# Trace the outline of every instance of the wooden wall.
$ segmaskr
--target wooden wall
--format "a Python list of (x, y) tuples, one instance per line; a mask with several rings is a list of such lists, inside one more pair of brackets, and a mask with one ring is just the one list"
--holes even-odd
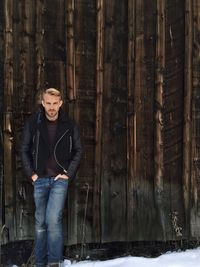
[(3, 130), (4, 169), (1, 178), (1, 201), (3, 207), (2, 222), (9, 230), (10, 240), (34, 238), (34, 205), (32, 195), (33, 188), (23, 175), (19, 153), (21, 134), (25, 119), (35, 110), (39, 92), (48, 86), (60, 88), (66, 97), (65, 108), (79, 123), (84, 147), (84, 153), (76, 181), (70, 187), (64, 217), (65, 240), (67, 244), (120, 241), (200, 239), (200, 91), (199, 87), (200, 69), (200, 0), (146, 0), (118, 0), (5, 0), (0, 2), (0, 76), (0, 94), (1, 126)]
[(3, 51), (3, 36), (4, 26), (3, 17), (4, 19), (3, 10), (3, 4), (1, 1), (0, 6), (0, 193), (0, 216), (1, 220), (0, 221), (0, 226), (2, 230), (2, 221), (4, 221), (3, 214), (3, 95), (4, 77), (4, 73), (3, 68), (4, 64), (3, 59), (4, 56)]

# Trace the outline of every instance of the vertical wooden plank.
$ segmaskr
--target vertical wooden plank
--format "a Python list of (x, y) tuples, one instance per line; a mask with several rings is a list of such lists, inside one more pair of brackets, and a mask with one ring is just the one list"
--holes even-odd
[[(145, 198), (143, 189), (145, 190), (143, 183), (144, 183), (144, 179), (141, 167), (143, 159), (142, 158), (143, 149), (142, 142), (143, 141), (141, 137), (142, 133), (142, 127), (141, 123), (142, 119), (143, 91), (142, 91), (144, 86), (145, 80), (143, 76), (144, 74), (144, 25), (144, 1), (136, 1), (135, 10), (136, 15), (135, 20), (135, 52), (135, 69), (135, 79), (133, 96), (134, 98), (134, 156), (135, 174), (134, 181), (135, 179), (136, 200), (135, 198), (136, 204), (136, 223), (135, 227), (137, 230), (137, 236), (138, 240), (142, 240), (143, 225), (142, 220), (142, 213), (138, 212), (143, 205), (143, 199)], [(139, 228), (140, 222), (142, 227)], [(142, 185), (140, 188), (140, 184)]]
[[(5, 196), (4, 191), (4, 185), (3, 183), (4, 179), (3, 175), (4, 171), (4, 157), (3, 153), (4, 149), (3, 142), (3, 123), (0, 124), (0, 208), (0, 220), (1, 238), (1, 244), (3, 244), (4, 235), (3, 226), (5, 223), (5, 212), (4, 208), (5, 208), (4, 200)], [(2, 117), (3, 112), (2, 111), (2, 106), (0, 110), (1, 118), (1, 122), (3, 121), (3, 115)], [(1, 252), (1, 247), (0, 249), (0, 254)]]
[[(127, 192), (127, 199), (128, 221), (127, 227), (131, 229), (131, 232), (128, 232), (128, 237), (133, 240), (136, 238), (138, 240), (152, 239), (157, 230), (154, 228), (155, 222), (155, 213), (153, 197), (153, 177), (154, 173), (153, 162), (153, 155), (154, 149), (153, 145), (154, 105), (154, 70), (155, 64), (154, 60), (155, 56), (155, 19), (154, 15), (156, 10), (156, 0), (149, 5), (144, 1), (130, 1), (129, 3), (131, 12), (129, 17), (133, 19), (129, 23), (129, 31), (132, 35), (130, 39), (130, 49), (132, 45), (134, 50), (129, 52), (128, 60), (135, 60), (132, 67), (128, 61), (128, 67), (130, 66), (130, 73), (128, 86), (129, 102), (128, 113), (130, 117), (129, 136), (127, 139), (128, 153), (127, 157), (129, 162), (128, 173)], [(132, 218), (128, 217), (131, 210)]]
[(74, 32), (75, 28), (74, 21), (74, 4), (75, 6), (74, 0), (69, 0), (71, 1), (67, 1), (66, 6), (66, 19), (67, 23), (66, 27), (67, 43), (66, 49), (67, 61), (67, 68), (66, 66), (67, 72), (67, 91), (68, 99), (71, 101), (75, 100), (76, 98), (75, 75), (76, 74), (75, 69), (75, 39)]
[[(69, 28), (67, 32), (67, 47), (68, 51), (67, 64), (67, 75), (69, 83), (67, 85), (69, 104), (70, 115), (75, 118), (80, 127), (84, 149), (84, 154), (82, 158), (81, 164), (77, 178), (71, 189), (71, 197), (69, 194), (69, 200), (74, 202), (77, 208), (73, 210), (70, 208), (69, 212), (73, 216), (69, 222), (69, 228), (74, 227), (75, 237), (73, 232), (68, 230), (69, 232), (69, 237), (71, 241), (75, 240), (83, 245), (93, 239), (92, 238), (93, 212), (93, 197), (94, 175), (95, 141), (95, 86), (96, 64), (96, 1), (68, 1), (66, 4), (66, 8), (68, 17), (67, 24)], [(74, 14), (76, 15), (76, 19), (74, 18)]]
[[(137, 153), (140, 157), (140, 162), (138, 161), (137, 177), (141, 177), (141, 182), (138, 188), (140, 199), (140, 206), (139, 210), (145, 210), (139, 217), (139, 222), (138, 227), (141, 228), (141, 235), (142, 240), (148, 239), (149, 240), (154, 240), (158, 238), (157, 233), (157, 227), (155, 227), (156, 213), (154, 199), (154, 183), (153, 179), (154, 175), (154, 126), (155, 120), (154, 116), (155, 100), (155, 70), (156, 64), (155, 60), (156, 52), (156, 16), (155, 18), (156, 10), (156, 1), (152, 1), (150, 6), (147, 1), (143, 1), (143, 3), (139, 5), (140, 12), (137, 10), (138, 18), (137, 34), (138, 38), (138, 49), (141, 49), (140, 57), (137, 61), (141, 70), (141, 74), (139, 76), (140, 81), (138, 85), (135, 85), (135, 88), (140, 88), (140, 101), (142, 106), (137, 115), (138, 125), (136, 125), (138, 133), (137, 135), (138, 149)], [(139, 104), (136, 103), (139, 109)]]
[(135, 30), (136, 4), (136, 0), (128, 0), (128, 40), (127, 73), (127, 88), (128, 92), (127, 105), (127, 240), (133, 240), (136, 232), (136, 194), (135, 171), (135, 153), (136, 149), (135, 148), (136, 144), (135, 139), (136, 137), (135, 132), (134, 117), (135, 119), (134, 112), (134, 93), (133, 86), (135, 83), (135, 41)]
[(172, 234), (172, 239), (179, 239), (184, 238), (184, 232), (185, 228), (183, 206), (182, 175), (183, 137), (183, 121), (184, 75), (184, 35), (185, 7), (183, 1), (180, 0), (176, 1), (170, 0), (166, 2), (166, 36), (165, 55), (164, 88), (164, 145), (164, 183), (167, 190), (169, 189), (169, 193), (164, 200), (166, 202), (165, 207), (169, 206), (169, 196), (170, 198), (170, 213), (169, 215), (172, 232), (169, 228), (169, 234)]
[(30, 180), (28, 183), (27, 177), (25, 177), (20, 164), (20, 156), (21, 134), (24, 123), (24, 121), (27, 117), (34, 109), (36, 105), (35, 88), (35, 1), (31, 0), (26, 1), (15, 1), (15, 15), (14, 26), (15, 30), (14, 39), (14, 43), (19, 43), (14, 48), (15, 61), (14, 68), (14, 84), (13, 107), (15, 111), (13, 116), (14, 118), (13, 126), (14, 132), (13, 144), (14, 148), (14, 156), (13, 161), (14, 165), (13, 172), (13, 176), (16, 181), (16, 195), (17, 227), (17, 235), (19, 239), (27, 239), (34, 238), (34, 216), (33, 193), (33, 188)]
[(5, 28), (4, 41), (5, 42), (4, 49), (4, 130), (4, 175), (5, 179), (4, 180), (4, 189), (6, 193), (5, 196), (5, 223), (10, 232), (10, 235), (15, 238), (15, 218), (13, 215), (13, 208), (14, 204), (13, 199), (13, 195), (12, 162), (12, 133), (13, 135), (12, 128), (12, 107), (13, 85), (13, 1), (7, 0), (4, 3), (5, 24)]
[(97, 90), (96, 97), (96, 122), (95, 137), (96, 135), (95, 141), (96, 145), (95, 150), (95, 175), (93, 195), (93, 242), (100, 242), (101, 240), (101, 182), (101, 176), (102, 172), (101, 168), (102, 156), (102, 130), (103, 124), (102, 126), (103, 106), (103, 83), (104, 77), (103, 73), (104, 67), (104, 14), (104, 4), (105, 6), (104, 0), (97, 0), (97, 39), (96, 50), (97, 56), (96, 71), (97, 75), (96, 80), (96, 92)]
[[(73, 101), (73, 104), (76, 99), (76, 85), (75, 81), (76, 77), (75, 66), (76, 66), (75, 57), (75, 38), (74, 33), (75, 29), (74, 20), (75, 3), (74, 0), (69, 0), (71, 1), (66, 1), (66, 39), (67, 37), (66, 46), (66, 54), (67, 58), (66, 63), (67, 90), (66, 95), (69, 100), (69, 101)], [(76, 202), (77, 200), (77, 191), (75, 187), (76, 186), (71, 186), (70, 190), (68, 192), (68, 225), (67, 223), (68, 229), (68, 244), (76, 244), (77, 242), (77, 210), (78, 206)], [(74, 107), (74, 105), (70, 105), (69, 106), (69, 110), (70, 116), (74, 116), (74, 111), (73, 113)], [(75, 112), (76, 115), (78, 113), (76, 112)]]
[(191, 120), (192, 120), (191, 114), (192, 94), (192, 56), (193, 34), (193, 15), (192, 11), (193, 7), (192, 5), (193, 1), (186, 0), (185, 5), (185, 76), (184, 83), (185, 81), (184, 101), (184, 112), (183, 135), (183, 185), (184, 207), (185, 217), (186, 233), (186, 237), (190, 239), (190, 208), (191, 202), (190, 204), (191, 196), (191, 150), (192, 130), (191, 126), (192, 126)]
[(155, 182), (154, 188), (155, 192), (155, 202), (157, 210), (157, 213), (160, 224), (161, 229), (158, 229), (160, 235), (162, 240), (167, 238), (165, 234), (166, 226), (166, 218), (165, 211), (163, 207), (163, 201), (164, 183), (163, 179), (164, 175), (164, 164), (163, 159), (164, 155), (163, 144), (163, 89), (165, 62), (165, 0), (160, 0), (162, 1), (157, 1), (157, 23), (156, 30), (157, 34), (156, 51), (156, 63), (157, 68), (155, 69), (156, 75), (156, 84), (155, 99), (156, 103), (155, 110), (155, 152), (154, 156), (155, 166), (155, 174), (154, 178)]
[[(15, 47), (15, 54), (17, 59), (15, 62), (15, 76), (17, 91), (14, 92), (19, 94), (23, 97), (17, 100), (24, 106), (25, 110), (30, 112), (31, 108), (35, 105), (35, 99), (34, 95), (35, 91), (34, 89), (35, 85), (35, 51), (34, 33), (35, 29), (35, 2), (31, 0), (25, 1), (24, 0), (15, 3), (15, 15), (17, 19), (16, 24), (15, 43), (18, 42), (18, 46)], [(21, 107), (22, 106), (15, 102), (14, 105), (20, 110)]]
[(48, 0), (44, 0), (43, 18), (44, 22), (44, 37), (43, 48), (45, 61), (44, 76), (45, 83), (46, 87), (54, 87), (59, 89), (64, 92), (66, 85), (66, 68), (65, 64), (66, 58), (66, 49), (65, 26), (65, 0), (60, 0), (54, 1)]
[(4, 96), (6, 104), (6, 110), (7, 110), (11, 109), (12, 105), (12, 99), (11, 97), (13, 93), (13, 23), (12, 19), (13, 13), (13, 4), (11, 0), (6, 0), (4, 4), (5, 24), (5, 32), (4, 37), (5, 41), (5, 45), (4, 56), (5, 54), (4, 61), (4, 72), (5, 88), (5, 92)]
[(105, 27), (104, 80), (103, 109), (102, 151), (102, 167), (101, 188), (102, 192), (101, 201), (102, 242), (121, 241), (126, 240), (127, 231), (123, 224), (126, 222), (126, 171), (127, 165), (126, 154), (126, 140), (127, 132), (126, 134), (127, 90), (127, 20), (127, 4), (123, 1), (105, 1)]
[(200, 14), (199, 16), (200, 9), (200, 5), (199, 1), (195, 0), (193, 2), (193, 41), (192, 74), (192, 82), (193, 84), (191, 100), (192, 100), (191, 107), (191, 130), (192, 134), (191, 145), (191, 215), (191, 236), (196, 239), (200, 236), (200, 163), (200, 145), (199, 147), (200, 141), (200, 92), (199, 88), (200, 70), (200, 43), (199, 39), (200, 25)]
[(155, 47), (153, 42), (155, 35), (155, 20), (152, 15), (155, 13), (156, 7), (155, 3), (152, 2), (151, 9), (149, 9), (144, 1), (136, 1), (135, 10), (136, 17), (135, 26), (135, 52), (135, 78), (135, 82), (132, 86), (134, 102), (134, 132), (131, 134), (134, 134), (134, 164), (135, 168), (134, 172), (135, 196), (135, 217), (134, 236), (137, 236), (137, 240), (151, 239), (155, 231), (154, 227), (155, 223), (155, 213), (153, 197), (153, 177), (154, 173), (153, 162), (153, 153), (154, 149), (153, 144), (153, 135), (154, 109), (153, 102), (154, 104), (154, 69)]
[[(3, 113), (3, 106), (4, 92), (3, 87), (4, 89), (4, 44), (4, 31), (5, 27), (4, 23), (5, 19), (4, 6), (4, 1), (1, 1), (0, 4), (0, 44), (1, 42), (0, 49), (0, 78), (1, 76), (0, 83), (0, 111), (1, 121), (2, 124), (3, 119), (2, 117)], [(1, 128), (3, 125), (1, 124)]]
[(44, 1), (42, 0), (40, 1), (36, 1), (35, 14), (35, 58), (35, 66), (36, 70), (35, 74), (36, 80), (35, 91), (36, 89), (36, 95), (38, 96), (45, 86), (44, 75), (45, 60), (44, 55), (44, 9), (45, 11), (44, 5)]
[[(4, 85), (4, 46), (0, 45), (0, 93), (0, 208), (0, 229), (2, 229), (2, 227), (5, 221), (4, 206), (4, 196), (5, 198), (3, 191), (3, 165), (4, 161), (3, 156), (3, 120), (4, 96), (4, 89), (3, 91)], [(4, 36), (4, 23), (5, 19), (4, 14), (4, 1), (1, 1), (0, 4), (0, 43), (3, 44)], [(1, 247), (0, 249), (0, 254), (1, 252)], [(2, 234), (1, 239), (3, 236)]]
[(76, 13), (75, 27), (76, 45), (75, 57), (76, 67), (76, 82), (77, 98), (76, 102), (78, 113), (78, 120), (80, 127), (83, 141), (84, 151), (77, 181), (78, 196), (77, 200), (78, 208), (78, 230), (77, 228), (78, 236), (78, 242), (82, 244), (82, 248), (84, 248), (84, 244), (92, 241), (93, 228), (93, 195), (94, 179), (95, 145), (95, 97), (96, 59), (96, 0), (80, 1), (75, 1)]
[(156, 111), (155, 109), (156, 122), (155, 171), (155, 197), (159, 220), (161, 225), (160, 234), (164, 240), (182, 238), (183, 234), (182, 230), (185, 229), (183, 217), (182, 194), (182, 189), (180, 185), (182, 181), (182, 140), (183, 104), (183, 83), (179, 82), (183, 80), (184, 71), (183, 67), (184, 59), (183, 55), (184, 49), (183, 43), (184, 39), (184, 6), (182, 1), (157, 1), (158, 12), (157, 27), (158, 38), (157, 43), (157, 68), (156, 73), (157, 77), (156, 98)]

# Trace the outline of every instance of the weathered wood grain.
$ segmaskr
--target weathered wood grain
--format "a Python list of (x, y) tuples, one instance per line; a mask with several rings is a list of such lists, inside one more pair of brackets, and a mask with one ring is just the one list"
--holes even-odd
[[(184, 76), (184, 48), (182, 44), (184, 41), (184, 22), (185, 18), (184, 9), (184, 3), (180, 0), (175, 2), (171, 0), (166, 2), (166, 51), (165, 49), (166, 56), (165, 73), (164, 100), (164, 150), (165, 148), (164, 163), (165, 172), (164, 176), (166, 188), (169, 188), (169, 194), (167, 202), (168, 202), (170, 212), (169, 216), (171, 225), (169, 227), (171, 238), (184, 238), (185, 236), (184, 230), (185, 230), (183, 198), (183, 194), (182, 181), (182, 168), (183, 160), (182, 162), (183, 150), (183, 127), (182, 129), (183, 121), (184, 103), (183, 99), (184, 95), (184, 80), (179, 78)], [(173, 223), (176, 218), (176, 225)]]
[[(135, 167), (133, 181), (135, 184), (135, 201), (135, 216), (134, 220), (135, 224), (133, 234), (137, 232), (138, 240), (143, 240), (147, 235), (150, 238), (156, 232), (154, 228), (155, 214), (154, 201), (152, 201), (153, 195), (153, 181), (154, 169), (153, 164), (154, 138), (153, 126), (154, 120), (153, 108), (154, 94), (154, 85), (151, 80), (154, 80), (154, 70), (155, 46), (153, 42), (155, 35), (155, 17), (151, 15), (156, 12), (156, 7), (155, 2), (151, 4), (151, 8), (147, 7), (145, 1), (138, 1), (135, 5), (135, 12), (136, 16), (135, 23), (135, 68), (134, 75), (135, 81), (132, 85), (134, 104), (134, 150), (134, 163)], [(145, 23), (144, 18), (148, 19), (148, 25)]]
[[(81, 243), (84, 249), (84, 244), (92, 241), (93, 229), (93, 198), (94, 176), (95, 154), (95, 98), (95, 90), (96, 82), (95, 83), (96, 68), (96, 1), (87, 1), (68, 1), (67, 6), (67, 24), (69, 27), (67, 31), (67, 78), (68, 76), (67, 85), (67, 93), (69, 100), (69, 108), (71, 116), (75, 118), (79, 125), (82, 132), (82, 136), (84, 152), (77, 180), (74, 185), (76, 187), (70, 192), (69, 190), (69, 203), (74, 200), (75, 209), (69, 209), (75, 221), (75, 226), (73, 220), (71, 226), (75, 231), (69, 231), (70, 240), (74, 243)], [(76, 190), (75, 199), (72, 195), (74, 190)], [(88, 76), (88, 70), (90, 74)]]
[(136, 150), (136, 130), (134, 108), (134, 95), (135, 73), (135, 34), (136, 6), (135, 1), (131, 0), (128, 3), (128, 44), (127, 67), (127, 119), (126, 123), (127, 127), (127, 190), (127, 240), (132, 240), (132, 239), (137, 228), (136, 226), (137, 218), (136, 197), (136, 189), (135, 174), (136, 164), (135, 160), (136, 160), (135, 154)]
[(162, 239), (166, 240), (166, 230), (168, 233), (169, 221), (169, 216), (170, 210), (164, 207), (164, 202), (167, 203), (167, 196), (164, 201), (164, 193), (169, 194), (169, 188), (164, 189), (164, 155), (163, 134), (164, 130), (163, 115), (163, 101), (164, 81), (165, 59), (166, 56), (165, 51), (165, 40), (166, 36), (165, 27), (166, 22), (165, 11), (165, 2), (167, 2), (163, 0), (161, 1), (157, 1), (157, 10), (156, 33), (157, 37), (156, 44), (156, 77), (155, 100), (155, 147), (154, 158), (155, 170), (154, 181), (155, 203), (157, 211), (157, 219), (159, 222), (159, 226), (158, 230), (162, 236), (161, 240)]
[(94, 184), (93, 199), (94, 199), (93, 204), (93, 239), (96, 243), (101, 241), (101, 186), (102, 164), (101, 166), (102, 160), (102, 130), (103, 126), (102, 122), (103, 116), (103, 100), (104, 68), (104, 34), (105, 36), (104, 27), (105, 27), (104, 14), (105, 0), (97, 0), (97, 29), (96, 52), (96, 75), (97, 73), (96, 82), (96, 117), (95, 126), (96, 124), (95, 133), (95, 174)]
[(4, 144), (4, 183), (5, 197), (4, 201), (5, 209), (5, 224), (8, 229), (11, 236), (16, 237), (16, 219), (15, 202), (14, 197), (16, 188), (13, 187), (13, 172), (12, 157), (13, 149), (12, 143), (13, 131), (12, 127), (13, 109), (12, 103), (13, 89), (13, 19), (12, 21), (13, 13), (13, 1), (7, 1), (4, 3), (5, 25), (5, 32), (4, 39), (5, 43), (4, 50), (4, 119), (3, 117), (4, 122), (3, 126)]
[(200, 18), (199, 13), (200, 9), (200, 5), (199, 1), (194, 1), (193, 6), (193, 35), (194, 37), (193, 42), (193, 46), (192, 61), (193, 62), (192, 69), (192, 78), (191, 113), (191, 152), (190, 156), (191, 162), (191, 170), (190, 174), (191, 180), (191, 208), (190, 206), (191, 211), (190, 215), (191, 217), (190, 221), (191, 227), (191, 237), (196, 239), (200, 232), (200, 92), (199, 88), (200, 70), (200, 42), (199, 38), (200, 28)]
[(34, 232), (34, 227), (33, 223), (34, 219), (34, 212), (33, 197), (31, 197), (32, 189), (31, 182), (27, 183), (26, 178), (22, 172), (20, 157), (21, 132), (23, 128), (24, 120), (33, 110), (36, 106), (35, 99), (36, 101), (35, 78), (35, 11), (35, 1), (30, 0), (24, 1), (14, 2), (13, 25), (13, 43), (18, 45), (13, 45), (13, 65), (14, 79), (12, 100), (13, 116), (12, 123), (13, 135), (12, 133), (13, 141), (13, 155), (12, 160), (13, 168), (12, 173), (13, 181), (13, 185), (15, 193), (13, 194), (15, 205), (14, 204), (16, 215), (16, 238), (21, 239), (27, 239), (33, 236)]
[[(2, 229), (3, 226), (5, 222), (5, 210), (4, 199), (5, 199), (3, 186), (3, 182), (4, 176), (3, 178), (4, 161), (3, 157), (4, 153), (3, 151), (4, 146), (3, 141), (3, 123), (4, 95), (4, 49), (3, 45), (4, 35), (4, 31), (5, 25), (4, 27), (5, 16), (3, 4), (3, 0), (0, 3), (0, 45), (1, 43), (0, 47), (0, 208), (1, 206), (0, 213), (0, 228)], [(2, 237), (3, 239), (3, 234)]]
[(66, 35), (65, 26), (65, 1), (63, 0), (52, 1), (48, 0), (44, 0), (43, 14), (44, 32), (44, 36), (43, 47), (45, 63), (44, 72), (44, 78), (46, 87), (52, 87), (59, 88), (63, 92), (66, 88), (66, 69), (65, 65), (66, 59), (66, 40), (65, 33)]
[(77, 179), (70, 185), (68, 199), (64, 212), (64, 237), (67, 244), (82, 244), (82, 255), (86, 243), (99, 242), (148, 240), (177, 240), (188, 238), (196, 239), (200, 237), (199, 196), (200, 192), (199, 173), (199, 80), (200, 74), (199, 63), (199, 24), (199, 1), (164, 0), (138, 1), (134, 0), (122, 1), (86, 0), (26, 0), (5, 0), (0, 3), (0, 86), (0, 112), (4, 143), (4, 180), (5, 196), (1, 197), (4, 208), (2, 216), (4, 222), (9, 226), (11, 240), (33, 238), (34, 222), (34, 205), (32, 197), (32, 188), (23, 175), (19, 151), (21, 135), (25, 120), (35, 109), (38, 96), (44, 88), (51, 86), (61, 89), (65, 97), (65, 109), (69, 111), (69, 115), (79, 123), (83, 143), (84, 151)]
[(127, 164), (126, 159), (126, 106), (127, 68), (126, 70), (127, 52), (127, 31), (126, 27), (127, 21), (127, 7), (125, 2), (105, 1), (105, 37), (104, 62), (104, 81), (103, 104), (103, 118), (102, 141), (102, 165), (101, 189), (102, 191), (101, 204), (102, 242), (121, 240), (125, 240), (126, 232), (126, 168)]
[(39, 102), (40, 98), (39, 96), (45, 85), (44, 74), (45, 63), (44, 50), (44, 33), (45, 35), (44, 26), (44, 13), (45, 9), (44, 5), (44, 1), (36, 1), (35, 10), (35, 78), (36, 80), (35, 84), (36, 96)]

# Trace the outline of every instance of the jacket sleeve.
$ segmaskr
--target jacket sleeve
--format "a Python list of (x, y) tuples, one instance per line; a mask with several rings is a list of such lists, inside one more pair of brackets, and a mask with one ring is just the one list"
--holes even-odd
[(81, 143), (79, 130), (77, 125), (75, 123), (74, 125), (72, 141), (72, 160), (70, 162), (69, 166), (67, 170), (67, 174), (70, 179), (73, 179), (75, 175), (77, 170), (80, 163), (82, 152), (82, 147)]
[(30, 177), (34, 174), (32, 161), (31, 148), (32, 137), (30, 129), (30, 121), (27, 121), (24, 128), (22, 135), (21, 150), (21, 156), (22, 164), (24, 168), (25, 174), (29, 177)]

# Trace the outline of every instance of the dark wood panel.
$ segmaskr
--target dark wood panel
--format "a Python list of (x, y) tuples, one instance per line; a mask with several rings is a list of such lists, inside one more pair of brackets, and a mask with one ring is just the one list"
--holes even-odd
[[(4, 49), (3, 45), (4, 33), (4, 26), (5, 16), (3, 2), (2, 0), (0, 3), (0, 208), (1, 206), (0, 213), (0, 224), (1, 230), (5, 222), (5, 207), (4, 202), (5, 196), (4, 198), (3, 183), (3, 166), (4, 168), (3, 161), (3, 113), (4, 104), (3, 106), (4, 100), (4, 74)], [(2, 232), (2, 239), (4, 238), (4, 234)]]
[(105, 0), (96, 0), (97, 21), (96, 26), (97, 30), (96, 41), (96, 107), (95, 130), (95, 156), (94, 175), (95, 173), (94, 179), (93, 202), (93, 238), (94, 242), (101, 242), (101, 183), (102, 169), (101, 165), (102, 161), (102, 132), (103, 124), (102, 126), (103, 114), (103, 108), (104, 74), (103, 67), (104, 69), (104, 51), (105, 23), (105, 19), (104, 15), (105, 11)]
[(126, 105), (127, 92), (126, 94), (127, 78), (126, 66), (127, 54), (127, 30), (126, 26), (127, 22), (127, 7), (124, 1), (119, 2), (111, 1), (109, 2), (105, 2), (105, 30), (104, 67), (104, 80), (103, 103), (102, 156), (102, 165), (101, 188), (102, 192), (101, 197), (101, 213), (102, 235), (102, 242), (111, 241), (120, 241), (125, 240), (126, 234), (126, 227), (124, 227), (126, 220), (126, 164), (126, 114), (127, 110)]
[(13, 134), (12, 121), (13, 117), (12, 113), (13, 109), (12, 104), (12, 99), (14, 87), (13, 86), (13, 21), (12, 19), (14, 11), (13, 1), (7, 1), (4, 4), (5, 24), (5, 28), (4, 43), (5, 41), (4, 50), (4, 110), (3, 123), (4, 151), (4, 184), (5, 196), (4, 200), (5, 210), (5, 224), (10, 234), (14, 238), (16, 235), (16, 215), (15, 192), (16, 188), (13, 187), (13, 166), (12, 162), (13, 150), (13, 144), (12, 140)]
[(66, 70), (65, 66), (66, 58), (66, 41), (65, 20), (66, 16), (65, 11), (65, 0), (59, 0), (55, 1), (45, 0), (42, 12), (43, 12), (43, 42), (44, 64), (45, 64), (44, 69), (44, 78), (46, 87), (53, 87), (61, 89), (64, 93), (66, 90)]
[(0, 82), (0, 113), (5, 115), (2, 121), (4, 142), (4, 185), (6, 193), (3, 199), (5, 212), (3, 218), (10, 231), (11, 239), (20, 238), (33, 238), (34, 220), (34, 205), (32, 195), (32, 186), (26, 181), (21, 167), (19, 151), (21, 133), (25, 119), (37, 108), (35, 103), (39, 93), (48, 86), (60, 87), (66, 97), (65, 106), (71, 117), (76, 119), (80, 127), (84, 150), (83, 158), (76, 180), (70, 185), (67, 204), (64, 213), (64, 237), (67, 245), (81, 243), (83, 252), (85, 243), (98, 242), (147, 240), (173, 240), (187, 237), (198, 238), (200, 234), (199, 203), (200, 186), (199, 177), (199, 80), (200, 76), (199, 61), (199, 4), (188, 0), (148, 1), (63, 0), (53, 1), (16, 0), (12, 1), (1, 1), (0, 6)]
[[(170, 1), (171, 8), (166, 8), (166, 15), (168, 22), (166, 26), (166, 32), (170, 32), (170, 43), (166, 37), (166, 61), (165, 70), (166, 76), (165, 91), (173, 91), (174, 93), (164, 97), (164, 111), (172, 120), (164, 120), (164, 129), (166, 130), (164, 133), (164, 149), (167, 144), (164, 157), (166, 183), (169, 190), (169, 200), (167, 200), (168, 205), (170, 205), (169, 209), (170, 213), (168, 216), (171, 219), (169, 227), (172, 227), (171, 238), (183, 238), (185, 226), (184, 222), (183, 195), (183, 191), (181, 186), (182, 182), (182, 162), (183, 146), (182, 148), (183, 140), (182, 130), (183, 120), (183, 104), (184, 82), (183, 78), (179, 80), (179, 77), (184, 77), (184, 47), (181, 45), (184, 41), (184, 3), (181, 1)], [(176, 72), (177, 76), (169, 77), (167, 76), (168, 70), (171, 72)], [(176, 142), (172, 143), (166, 141), (173, 137)], [(168, 87), (168, 81), (172, 81), (170, 87)], [(173, 223), (176, 218), (176, 225)], [(175, 86), (179, 82), (179, 87)], [(173, 9), (173, 12), (170, 10)], [(172, 118), (176, 117), (176, 119)]]
[(200, 159), (200, 104), (199, 80), (200, 78), (200, 55), (199, 57), (200, 49), (200, 42), (199, 38), (200, 24), (200, 15), (199, 17), (200, 5), (196, 1), (193, 7), (194, 17), (195, 18), (193, 26), (194, 40), (193, 54), (192, 61), (193, 59), (192, 78), (192, 93), (191, 98), (192, 96), (191, 111), (191, 134), (192, 138), (191, 143), (191, 211), (190, 215), (191, 231), (191, 237), (196, 238), (200, 233), (200, 215), (199, 211), (200, 207), (200, 163), (199, 165)]
[(135, 55), (136, 51), (135, 48), (135, 26), (136, 8), (135, 1), (129, 0), (128, 3), (128, 38), (127, 43), (128, 41), (127, 49), (128, 47), (127, 54), (128, 52), (127, 59), (127, 123), (126, 121), (127, 127), (127, 182), (126, 186), (127, 194), (127, 240), (132, 240), (136, 232), (137, 227), (136, 226), (137, 219), (136, 215), (137, 211), (136, 206), (136, 194), (135, 171), (135, 126), (134, 103), (134, 91), (133, 86), (135, 82)]
[(155, 139), (154, 162), (155, 168), (154, 183), (155, 201), (156, 213), (158, 229), (158, 238), (166, 240), (171, 237), (171, 225), (169, 216), (170, 212), (170, 206), (168, 202), (170, 198), (170, 184), (165, 175), (164, 164), (164, 158), (165, 152), (163, 142), (164, 144), (164, 132), (165, 126), (163, 121), (164, 117), (164, 108), (165, 76), (164, 76), (166, 64), (166, 55), (165, 51), (166, 47), (166, 7), (164, 1), (157, 1), (157, 9), (156, 32), (157, 36), (156, 49), (156, 77), (155, 100)]
[(12, 108), (13, 112), (12, 127), (13, 131), (12, 135), (13, 139), (13, 152), (14, 154), (12, 159), (13, 169), (13, 187), (17, 189), (13, 195), (14, 199), (14, 206), (16, 221), (16, 234), (18, 239), (30, 239), (34, 234), (34, 223), (33, 188), (31, 182), (28, 182), (22, 171), (20, 157), (20, 150), (21, 134), (26, 116), (31, 113), (36, 105), (35, 100), (36, 100), (35, 79), (35, 6), (35, 2), (32, 0), (26, 1), (14, 1), (14, 13), (13, 18), (14, 36), (13, 43), (18, 45), (13, 46), (14, 77), (14, 88), (12, 98)]
[[(133, 86), (134, 94), (135, 138), (134, 160), (135, 164), (135, 170), (134, 179), (136, 194), (136, 205), (135, 209), (136, 219), (136, 223), (134, 232), (137, 236), (138, 240), (144, 240), (145, 236), (148, 236), (150, 240), (152, 237), (157, 235), (157, 231), (155, 228), (155, 207), (153, 199), (154, 190), (153, 192), (154, 162), (154, 103), (155, 87), (154, 83), (155, 77), (155, 56), (156, 52), (155, 47), (156, 25), (156, 17), (152, 15), (156, 13), (156, 2), (153, 0), (151, 6), (147, 5), (146, 1), (138, 1), (136, 4), (136, 23), (135, 28), (136, 32), (135, 39), (135, 82)], [(147, 19), (148, 23), (144, 23), (144, 18)]]
[(191, 140), (192, 136), (191, 129), (191, 108), (192, 102), (191, 104), (192, 90), (192, 65), (193, 61), (192, 57), (193, 35), (193, 8), (191, 0), (185, 0), (185, 8), (187, 11), (185, 14), (185, 53), (184, 76), (184, 110), (183, 117), (184, 115), (183, 124), (183, 174), (182, 172), (183, 180), (183, 196), (184, 200), (183, 202), (184, 206), (185, 220), (185, 224), (186, 228), (185, 233), (187, 238), (191, 237), (190, 236), (190, 208), (191, 186), (190, 180), (191, 178), (190, 174), (191, 170)]
[(70, 240), (74, 240), (74, 233), (76, 238), (74, 242), (83, 244), (92, 242), (93, 224), (93, 197), (94, 175), (95, 153), (95, 85), (96, 63), (96, 10), (95, 1), (87, 1), (69, 1), (67, 8), (69, 30), (68, 31), (68, 40), (69, 56), (67, 60), (67, 74), (69, 78), (68, 90), (68, 96), (71, 101), (69, 105), (71, 115), (78, 121), (80, 128), (83, 142), (84, 152), (80, 168), (78, 177), (76, 181), (76, 199), (73, 198), (77, 207), (77, 212), (73, 214), (74, 218), (76, 221), (76, 228), (74, 228), (74, 232), (69, 231)]

